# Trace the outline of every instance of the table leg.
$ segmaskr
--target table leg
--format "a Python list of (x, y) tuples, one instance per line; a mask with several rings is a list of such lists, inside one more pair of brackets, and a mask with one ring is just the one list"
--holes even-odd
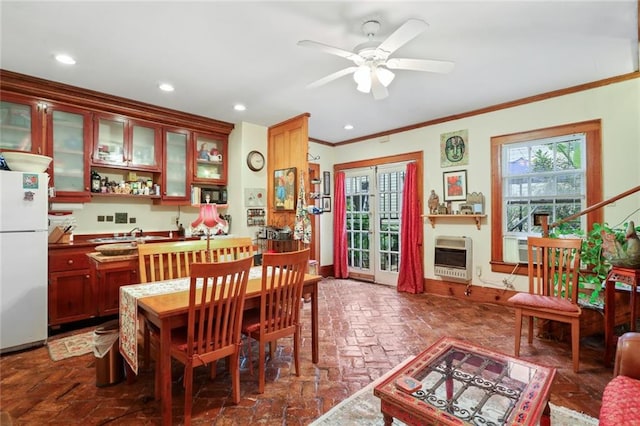
[(312, 331), (312, 363), (318, 363), (318, 345), (319, 347), (318, 338), (318, 282), (315, 282), (312, 287), (311, 295)]
[(161, 412), (163, 425), (171, 425), (172, 421), (172, 406), (171, 383), (171, 364), (170, 345), (171, 331), (168, 324), (161, 323), (160, 330), (160, 361), (159, 365), (160, 379)]
[(607, 276), (605, 283), (605, 303), (604, 307), (605, 313), (605, 350), (604, 361), (605, 365), (610, 365), (612, 358), (612, 351), (614, 346), (615, 318), (615, 282), (609, 281)]
[(393, 417), (385, 413), (383, 413), (384, 425), (385, 426), (392, 426), (393, 421)]

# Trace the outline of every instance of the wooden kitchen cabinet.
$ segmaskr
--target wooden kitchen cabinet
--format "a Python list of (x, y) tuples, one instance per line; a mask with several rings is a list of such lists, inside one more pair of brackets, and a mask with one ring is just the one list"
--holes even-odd
[(0, 133), (2, 136), (0, 139), (0, 150), (31, 152), (37, 154), (46, 155), (42, 142), (43, 138), (41, 129), (42, 117), (41, 112), (42, 108), (37, 99), (11, 94), (4, 92), (0, 92)]
[(183, 204), (190, 202), (191, 165), (188, 160), (193, 155), (190, 146), (191, 139), (189, 131), (178, 129), (163, 129), (163, 165), (161, 197), (161, 202), (168, 204), (172, 202)]
[(92, 247), (72, 248), (67, 249), (49, 250), (48, 265), (49, 269), (48, 308), (49, 326), (56, 326), (67, 323), (97, 316), (95, 283), (91, 273), (89, 262), (86, 253), (92, 250)]
[(154, 124), (119, 116), (111, 116), (97, 113), (94, 117), (94, 131), (95, 135), (91, 163), (97, 166), (107, 166), (159, 172), (161, 168), (160, 128)]
[(72, 107), (49, 104), (46, 108), (45, 121), (47, 150), (53, 158), (53, 171), (50, 185), (56, 188), (54, 202), (85, 202), (90, 200), (89, 173), (88, 161), (92, 139), (92, 114), (84, 110)]
[(228, 140), (226, 135), (195, 133), (194, 138), (195, 149), (193, 156), (193, 181), (196, 183), (220, 185), (226, 185), (227, 181), (227, 169), (228, 157), (227, 146)]
[[(112, 95), (97, 92), (0, 69), (1, 88), (0, 93), (0, 150), (23, 151), (52, 156), (52, 185), (56, 187), (56, 202), (86, 202), (97, 196), (135, 197), (131, 195), (90, 193), (90, 177), (92, 166), (105, 173), (125, 176), (128, 171), (149, 173), (154, 183), (160, 184), (161, 196), (148, 196), (160, 204), (188, 205), (191, 201), (191, 184), (221, 186), (227, 183), (228, 137), (234, 124), (148, 104)], [(77, 141), (82, 134), (84, 152), (78, 150)], [(201, 147), (209, 153), (198, 160), (197, 153)], [(80, 165), (80, 156), (84, 154), (84, 164)]]
[(139, 283), (138, 270), (138, 263), (137, 259), (108, 262), (99, 262), (91, 258), (91, 268), (95, 278), (97, 293), (97, 310), (99, 316), (118, 314), (119, 310), (119, 290), (121, 286), (126, 285)]

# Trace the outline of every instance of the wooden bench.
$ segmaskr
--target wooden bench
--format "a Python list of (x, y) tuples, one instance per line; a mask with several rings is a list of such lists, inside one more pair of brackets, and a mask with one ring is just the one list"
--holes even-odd
[[(167, 280), (186, 277), (190, 277), (190, 265), (197, 262), (209, 263), (229, 261), (247, 257), (253, 257), (254, 252), (251, 237), (238, 237), (236, 238), (228, 238), (205, 240), (197, 240), (143, 244), (138, 245), (139, 278), (141, 283)], [(150, 361), (150, 324), (145, 320), (141, 325), (143, 332), (144, 345), (143, 352), (145, 368), (148, 368)]]

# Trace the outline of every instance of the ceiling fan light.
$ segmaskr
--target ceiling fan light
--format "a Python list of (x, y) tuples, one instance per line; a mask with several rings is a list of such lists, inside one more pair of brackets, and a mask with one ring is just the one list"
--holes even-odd
[(371, 89), (371, 69), (367, 66), (360, 66), (354, 73), (354, 79), (357, 84), (357, 90), (365, 93), (369, 93)]
[(378, 79), (380, 82), (384, 87), (388, 87), (393, 80), (395, 76), (395, 74), (389, 70), (385, 68), (378, 67), (375, 71), (377, 74)]

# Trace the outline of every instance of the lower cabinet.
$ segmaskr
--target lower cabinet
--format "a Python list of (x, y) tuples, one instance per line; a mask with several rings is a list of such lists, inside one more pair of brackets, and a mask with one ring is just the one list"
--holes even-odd
[(92, 260), (92, 270), (96, 272), (94, 275), (98, 294), (97, 307), (99, 316), (111, 315), (119, 313), (119, 288), (124, 285), (135, 284), (139, 283), (138, 270), (138, 261), (97, 262)]
[(95, 301), (96, 297), (95, 285), (90, 268), (89, 260), (86, 254), (91, 248), (70, 248), (72, 249), (49, 250), (49, 261), (48, 310), (49, 326), (55, 326), (66, 323), (94, 317), (97, 313)]
[(119, 290), (120, 286), (139, 283), (137, 259), (105, 262), (99, 262), (86, 254), (94, 252), (92, 245), (87, 247), (74, 247), (49, 250), (48, 325), (54, 327), (66, 323), (92, 318), (117, 314), (119, 310)]

